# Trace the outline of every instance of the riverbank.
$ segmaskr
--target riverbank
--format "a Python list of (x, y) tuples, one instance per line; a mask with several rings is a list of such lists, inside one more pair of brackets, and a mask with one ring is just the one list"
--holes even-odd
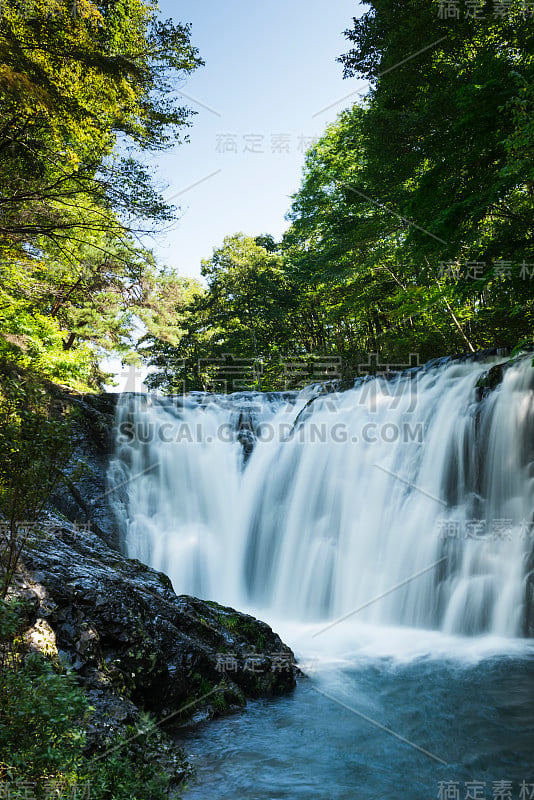
[[(132, 729), (142, 728), (143, 713), (149, 712), (158, 726), (194, 719), (209, 719), (244, 709), (248, 698), (271, 697), (292, 691), (297, 671), (293, 654), (268, 625), (235, 610), (187, 596), (176, 596), (167, 577), (140, 563), (121, 556), (84, 525), (78, 527), (51, 515), (30, 538), (24, 559), (24, 570), (17, 574), (11, 597), (25, 602), (25, 629), (21, 632), (30, 649), (41, 652), (58, 664), (74, 673), (93, 707), (87, 722), (87, 754), (103, 756), (118, 736), (132, 740)], [(182, 783), (191, 772), (185, 755), (162, 732), (154, 758), (161, 762), (172, 783)]]

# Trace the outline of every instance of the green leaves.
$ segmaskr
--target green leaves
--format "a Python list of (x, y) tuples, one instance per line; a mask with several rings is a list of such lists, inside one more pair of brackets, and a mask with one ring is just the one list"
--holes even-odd
[(73, 673), (58, 665), (54, 665), (39, 653), (28, 653), (16, 635), (27, 626), (21, 603), (0, 601), (0, 782), (10, 797), (23, 799), (28, 793), (37, 798), (57, 797), (90, 796), (96, 800), (165, 800), (175, 771), (183, 766), (181, 755), (174, 752), (148, 714), (139, 714), (144, 733), (130, 727), (125, 729), (123, 736), (117, 734), (98, 744), (108, 752), (97, 751), (95, 759), (87, 754), (87, 724), (94, 711)]
[[(11, 342), (0, 341), (0, 350), (22, 366), (41, 370), (45, 375), (78, 388), (94, 379), (97, 349), (131, 350), (131, 317), (145, 299), (154, 266), (152, 255), (141, 248), (135, 237), (173, 219), (174, 209), (166, 204), (154, 188), (150, 171), (132, 155), (132, 149), (161, 150), (179, 136), (193, 112), (169, 99), (173, 82), (197, 68), (202, 63), (190, 41), (190, 27), (159, 19), (156, 5), (150, 0), (125, 0), (96, 4), (88, 0), (30, 0), (25, 4), (4, 3), (0, 17), (0, 257), (2, 264), (0, 295), (0, 328), (11, 336)], [(121, 155), (115, 150), (120, 138)]]
[[(419, 351), (422, 358), (465, 348), (467, 341), (479, 346), (512, 344), (533, 325), (532, 287), (519, 274), (522, 261), (534, 261), (532, 246), (533, 194), (530, 179), (534, 133), (531, 103), (534, 68), (532, 28), (517, 6), (505, 20), (487, 14), (484, 21), (438, 19), (437, 5), (417, 0), (401, 4), (393, 0), (375, 0), (347, 35), (354, 48), (340, 59), (347, 75), (361, 75), (375, 83), (365, 105), (343, 112), (308, 156), (302, 185), (288, 215), (293, 225), (285, 238), (294, 275), (301, 285), (325, 283), (345, 295), (335, 312), (356, 324), (356, 339), (364, 350), (380, 349), (386, 362), (402, 346), (406, 352)], [(491, 267), (502, 260), (514, 264), (511, 276), (503, 281)], [(483, 280), (472, 280), (468, 273), (470, 261), (486, 264)], [(443, 265), (458, 263), (458, 280), (442, 279)], [(437, 281), (443, 301), (436, 302)], [(329, 300), (325, 296), (321, 307), (328, 310)]]
[(5, 597), (32, 529), (38, 522), (45, 505), (51, 494), (62, 482), (62, 471), (70, 460), (73, 446), (66, 421), (55, 418), (52, 397), (47, 396), (36, 380), (1, 365), (0, 378), (0, 451), (2, 455), (0, 462), (0, 598)]
[[(51, 665), (41, 654), (29, 654), (14, 668), (0, 670), (0, 749), (1, 755), (0, 775), (7, 767), (12, 778), (23, 777), (38, 786), (52, 774), (66, 776), (80, 766), (84, 742), (83, 718), (88, 706), (87, 700), (69, 673), (57, 674)], [(4, 611), (0, 609), (0, 615), (4, 615)]]

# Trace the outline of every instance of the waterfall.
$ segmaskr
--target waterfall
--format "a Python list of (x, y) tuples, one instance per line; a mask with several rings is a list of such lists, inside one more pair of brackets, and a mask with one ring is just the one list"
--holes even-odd
[(352, 390), (326, 393), (316, 386), (297, 393), (242, 393), (229, 396), (198, 394), (177, 398), (160, 398), (149, 395), (123, 395), (117, 410), (117, 452), (108, 472), (126, 553), (168, 574), (177, 593), (188, 593), (240, 607), (265, 608), (293, 620), (331, 620), (357, 611), (359, 620), (378, 625), (398, 625), (439, 630), (451, 634), (520, 636), (524, 625), (527, 563), (534, 543), (532, 532), (534, 484), (534, 373), (529, 356), (503, 369), (502, 381), (492, 390), (480, 388), (491, 363), (453, 360), (385, 378), (362, 380)]

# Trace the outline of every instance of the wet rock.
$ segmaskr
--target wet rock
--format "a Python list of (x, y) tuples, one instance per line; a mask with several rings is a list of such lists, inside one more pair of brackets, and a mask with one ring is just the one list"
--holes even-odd
[(526, 596), (524, 621), (523, 622), (523, 632), (526, 637), (534, 638), (534, 549), (530, 556), (527, 565), (527, 574), (525, 586)]
[(108, 690), (125, 697), (139, 707), (163, 715), (177, 712), (182, 719), (207, 708), (211, 716), (244, 705), (246, 697), (258, 697), (290, 691), (295, 685), (296, 670), (292, 653), (268, 625), (235, 610), (174, 593), (167, 577), (111, 549), (94, 533), (56, 524), (55, 535), (34, 540), (24, 560), (28, 575), (25, 590), (34, 594), (35, 618), (53, 632), (59, 656), (69, 662), (87, 688)]
[(502, 382), (506, 369), (510, 366), (512, 362), (504, 362), (506, 363), (498, 364), (493, 366), (481, 376), (477, 382), (476, 386), (479, 402), (491, 392), (495, 390)]
[(73, 458), (66, 476), (66, 484), (51, 497), (50, 505), (72, 522), (81, 525), (90, 525), (92, 529), (111, 546), (119, 547), (119, 533), (116, 520), (107, 501), (108, 492), (107, 473), (110, 457), (114, 449), (114, 430), (116, 406), (119, 398), (119, 394), (82, 395), (56, 390), (55, 406), (59, 415), (69, 412), (68, 418), (74, 446)]

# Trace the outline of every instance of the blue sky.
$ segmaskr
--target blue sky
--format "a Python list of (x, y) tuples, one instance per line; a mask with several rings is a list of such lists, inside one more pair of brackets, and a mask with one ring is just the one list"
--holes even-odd
[[(342, 109), (358, 101), (358, 93), (367, 91), (367, 84), (356, 79), (342, 80), (342, 66), (335, 59), (350, 48), (342, 32), (352, 26), (352, 17), (361, 15), (366, 7), (353, 0), (271, 0), (267, 3), (233, 0), (218, 4), (213, 0), (182, 0), (178, 7), (169, 0), (160, 0), (162, 17), (192, 23), (192, 39), (205, 63), (179, 88), (190, 97), (179, 100), (198, 112), (189, 131), (190, 142), (150, 158), (161, 193), (181, 207), (180, 220), (168, 234), (143, 242), (154, 250), (159, 262), (175, 268), (181, 275), (199, 277), (201, 260), (210, 257), (214, 248), (221, 245), (225, 236), (241, 231), (253, 236), (265, 232), (279, 238), (288, 225), (284, 217), (300, 184), (306, 144), (321, 135)], [(147, 370), (124, 367), (116, 358), (103, 361), (103, 368), (117, 375), (117, 386), (107, 391), (144, 391), (142, 381)]]
[[(353, 103), (367, 86), (359, 79), (342, 79), (342, 66), (335, 59), (350, 47), (342, 32), (352, 26), (352, 17), (361, 16), (365, 7), (354, 0), (271, 0), (267, 3), (233, 0), (218, 4), (211, 0), (183, 0), (178, 4), (160, 0), (161, 16), (192, 24), (192, 40), (206, 64), (185, 81), (180, 89), (196, 101), (184, 97), (180, 100), (198, 112), (189, 131), (191, 142), (153, 156), (151, 162), (166, 199), (178, 195), (174, 202), (181, 207), (181, 219), (170, 232), (150, 243), (159, 261), (177, 269), (183, 275), (200, 276), (200, 259), (210, 257), (214, 247), (221, 245), (225, 236), (240, 231), (253, 235), (265, 232), (279, 237), (288, 225), (283, 218), (290, 205), (290, 197), (299, 187), (305, 148), (313, 137), (318, 137), (343, 108)], [(353, 91), (352, 98), (336, 102)]]

